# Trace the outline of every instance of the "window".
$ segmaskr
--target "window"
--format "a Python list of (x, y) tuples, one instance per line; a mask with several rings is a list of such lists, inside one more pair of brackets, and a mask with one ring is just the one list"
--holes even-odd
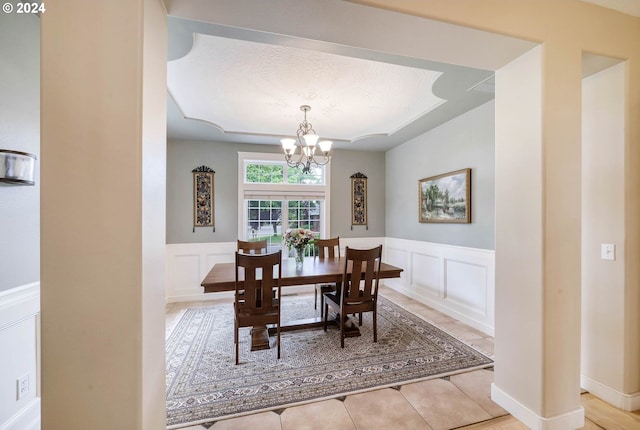
[(238, 178), (239, 225), (238, 238), (242, 240), (268, 240), (270, 253), (282, 248), (282, 235), (288, 228), (306, 228), (316, 232), (321, 237), (326, 237), (329, 230), (329, 222), (327, 214), (329, 213), (329, 180), (330, 170), (328, 165), (312, 169), (312, 174), (303, 174), (301, 168), (292, 168), (288, 166), (281, 155), (264, 153), (239, 153)]

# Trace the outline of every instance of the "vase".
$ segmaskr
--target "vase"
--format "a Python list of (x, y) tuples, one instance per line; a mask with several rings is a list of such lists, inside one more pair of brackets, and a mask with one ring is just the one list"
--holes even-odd
[(299, 247), (294, 247), (295, 253), (294, 251), (294, 255), (296, 266), (297, 270), (298, 269), (302, 268), (304, 260), (305, 248), (305, 246), (297, 246)]

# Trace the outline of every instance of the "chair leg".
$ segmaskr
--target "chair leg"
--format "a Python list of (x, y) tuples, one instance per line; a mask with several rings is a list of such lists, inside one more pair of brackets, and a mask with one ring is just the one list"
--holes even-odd
[[(314, 310), (317, 309), (317, 303), (318, 289), (318, 285), (315, 285), (314, 288)], [(321, 310), (322, 312), (322, 308), (321, 306)], [(322, 300), (322, 297), (321, 298)]]
[(359, 326), (362, 326), (362, 312), (360, 312), (359, 315)]
[(324, 305), (325, 301), (324, 296), (325, 295), (321, 294), (320, 298), (321, 308), (320, 306), (321, 313), (321, 317), (323, 317), (323, 315), (322, 313), (324, 309)]
[(281, 356), (280, 341), (281, 337), (280, 332), (280, 321), (278, 321), (277, 330), (277, 357), (279, 360)]
[(341, 348), (344, 348), (344, 342), (345, 336), (344, 327), (345, 323), (343, 314), (341, 313), (339, 317), (340, 323), (341, 344)]
[(327, 327), (328, 309), (328, 305), (325, 301), (324, 308), (324, 323), (323, 328), (324, 326), (324, 331), (327, 332)]
[(373, 313), (373, 329), (374, 343), (377, 342), (377, 312), (374, 308)]
[(239, 337), (237, 324), (235, 328), (235, 364), (238, 365), (239, 363), (239, 342), (238, 337)]

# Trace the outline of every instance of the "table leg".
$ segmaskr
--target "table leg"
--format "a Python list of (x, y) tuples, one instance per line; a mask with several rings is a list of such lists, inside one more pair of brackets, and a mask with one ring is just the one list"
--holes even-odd
[(253, 327), (251, 330), (251, 351), (270, 349), (269, 334), (266, 326), (262, 326), (260, 327)]

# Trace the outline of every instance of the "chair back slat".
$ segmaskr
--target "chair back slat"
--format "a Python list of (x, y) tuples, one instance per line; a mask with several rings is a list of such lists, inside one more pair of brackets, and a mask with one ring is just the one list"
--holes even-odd
[(318, 255), (320, 259), (330, 258), (331, 259), (340, 257), (339, 237), (324, 239), (318, 239), (314, 241), (318, 250)]
[[(346, 257), (343, 278), (345, 282), (342, 296), (346, 303), (356, 303), (365, 301), (369, 301), (377, 297), (379, 278), (378, 274), (380, 266), (382, 247), (381, 245), (375, 248), (362, 250), (346, 247), (345, 253)], [(349, 265), (351, 268), (351, 277), (348, 276), (348, 271)]]
[[(236, 251), (236, 297), (243, 297), (239, 307), (249, 312), (258, 312), (262, 310), (268, 310), (274, 308), (273, 297), (273, 288), (280, 288), (281, 268), (281, 250), (271, 254), (244, 254)], [(241, 288), (240, 277), (242, 271), (244, 275), (244, 281)]]
[(249, 254), (263, 254), (267, 253), (267, 240), (253, 241), (245, 241), (237, 240), (237, 251), (242, 253)]

